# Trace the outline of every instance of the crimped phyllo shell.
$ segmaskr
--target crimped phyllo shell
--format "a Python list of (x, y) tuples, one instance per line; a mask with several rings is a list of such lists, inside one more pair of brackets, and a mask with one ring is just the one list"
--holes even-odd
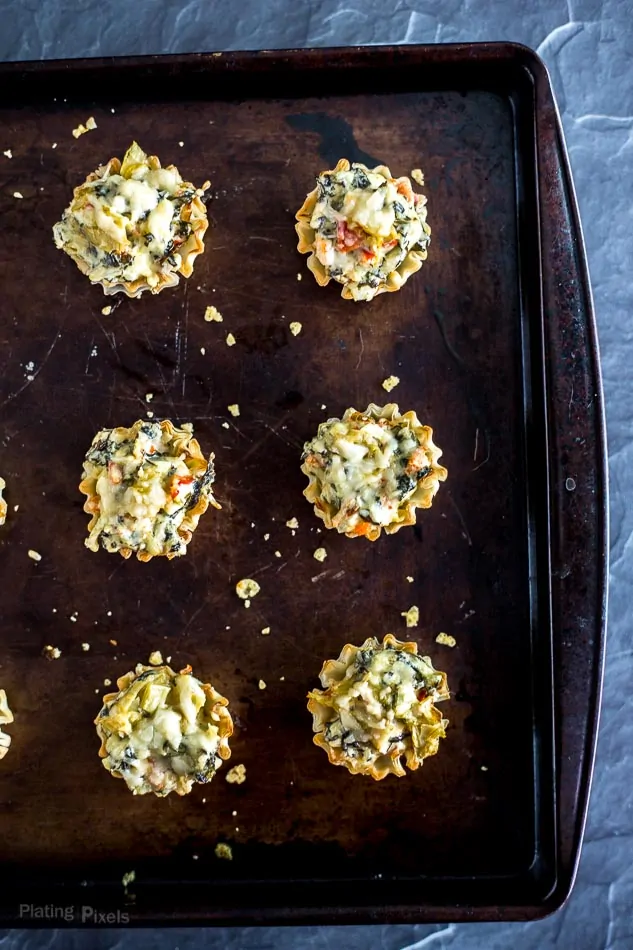
[(6, 486), (4, 479), (0, 476), (0, 527), (5, 523), (7, 511), (7, 504), (2, 495), (3, 491)]
[(317, 435), (318, 440), (333, 423), (342, 422), (346, 423), (367, 417), (373, 420), (387, 420), (394, 428), (405, 422), (414, 433), (426, 458), (427, 475), (419, 480), (413, 493), (398, 506), (397, 519), (392, 524), (382, 525), (361, 518), (356, 529), (346, 530), (343, 523), (347, 512), (323, 498), (323, 486), (327, 479), (327, 471), (311, 464), (310, 443), (306, 443), (301, 471), (308, 477), (309, 483), (303, 494), (314, 506), (314, 512), (324, 523), (327, 528), (333, 528), (351, 538), (364, 537), (371, 541), (378, 540), (384, 527), (386, 534), (395, 534), (401, 527), (415, 525), (417, 508), (430, 508), (434, 497), (439, 489), (439, 484), (447, 478), (447, 469), (438, 463), (442, 450), (433, 443), (433, 428), (422, 424), (413, 410), (400, 414), (398, 404), (390, 403), (382, 407), (371, 403), (363, 413), (351, 408), (347, 409), (341, 419), (331, 418), (319, 425)]
[[(180, 186), (193, 194), (191, 199), (182, 204), (178, 218), (190, 226), (191, 231), (186, 240), (177, 249), (181, 262), (175, 267), (165, 261), (157, 273), (158, 280), (156, 284), (150, 284), (145, 276), (135, 280), (112, 283), (105, 278), (95, 279), (91, 276), (94, 266), (82, 256), (76, 244), (64, 238), (60, 226), (63, 222), (56, 224), (53, 230), (56, 246), (64, 250), (73, 260), (82, 273), (88, 276), (91, 282), (101, 285), (106, 295), (112, 295), (121, 292), (132, 298), (138, 297), (147, 290), (156, 295), (161, 290), (178, 285), (181, 276), (187, 278), (191, 276), (195, 258), (204, 251), (204, 236), (209, 224), (206, 207), (201, 199), (211, 182), (205, 182), (201, 188), (197, 188), (190, 182), (182, 180)], [(86, 185), (95, 181), (106, 180), (113, 175), (122, 175), (127, 178), (132, 176), (135, 169), (144, 164), (153, 171), (162, 167), (158, 156), (147, 156), (137, 144), (133, 142), (122, 161), (115, 157), (88, 175), (85, 181), (73, 190), (73, 200), (63, 215), (72, 214), (75, 205), (84, 202)], [(125, 249), (112, 240), (107, 247), (103, 243), (109, 241), (108, 235), (96, 228), (90, 229), (83, 228), (83, 233), (96, 246), (104, 245), (102, 249), (119, 253)], [(176, 166), (168, 165), (165, 170), (180, 175)]]
[[(315, 252), (315, 244), (316, 232), (310, 223), (318, 198), (318, 185), (306, 197), (296, 216), (295, 228), (298, 238), (297, 250), (303, 254), (308, 254), (307, 267), (313, 274), (319, 286), (326, 286), (332, 279), (326, 267), (318, 258)], [(399, 290), (409, 278), (421, 268), (428, 255), (428, 248), (417, 247), (410, 250), (402, 261), (374, 291), (369, 299), (386, 292), (393, 292)], [(383, 164), (371, 169), (357, 163), (361, 168), (396, 182), (407, 182), (411, 185), (410, 179), (405, 176), (394, 180), (389, 168)], [(338, 160), (336, 168), (319, 173), (323, 175), (349, 171), (351, 167), (350, 162), (345, 158)], [(348, 284), (344, 284), (340, 295), (345, 299), (356, 300)], [(430, 238), (431, 229), (424, 217), (422, 224), (424, 234)]]
[[(221, 505), (215, 499), (210, 487), (215, 476), (213, 464), (215, 453), (210, 453), (208, 459), (204, 455), (197, 440), (193, 437), (190, 425), (178, 428), (169, 420), (162, 420), (156, 423), (166, 435), (169, 442), (173, 447), (174, 456), (185, 455), (184, 461), (194, 482), (207, 478), (209, 485), (204, 491), (200, 491), (195, 502), (186, 512), (177, 529), (177, 533), (185, 546), (189, 543), (202, 515), (210, 505), (217, 509), (221, 509)], [(101, 470), (85, 460), (84, 465), (84, 476), (79, 486), (79, 490), (88, 497), (84, 505), (84, 511), (92, 515), (87, 528), (90, 536), (99, 522), (101, 503), (96, 487)], [(140, 562), (148, 562), (155, 556), (165, 556), (170, 560), (180, 555), (172, 552), (157, 555), (130, 547), (120, 547), (117, 552), (127, 560), (134, 552)], [(123, 439), (134, 439), (142, 427), (148, 424), (147, 420), (138, 420), (131, 428), (118, 427), (113, 430), (103, 430), (118, 434)], [(90, 537), (86, 540), (86, 546), (96, 552), (99, 547), (98, 540), (91, 544)], [(99, 432), (93, 441), (93, 446), (102, 433)]]
[[(365, 722), (364, 729), (368, 739), (352, 741), (348, 750), (327, 737), (328, 727), (347, 716), (343, 727), (347, 736), (354, 735), (354, 723), (363, 731), (359, 724), (361, 717), (358, 704), (362, 699), (354, 701), (353, 714), (347, 713), (341, 701), (349, 684), (366, 672), (367, 655), (389, 651), (417, 656), (417, 643), (398, 641), (392, 634), (387, 634), (381, 643), (377, 638), (369, 638), (359, 647), (349, 644), (344, 646), (338, 658), (327, 660), (320, 671), (321, 690), (315, 689), (308, 693), (307, 707), (313, 718), (313, 743), (326, 751), (331, 764), (344, 766), (353, 774), (365, 774), (379, 781), (390, 774), (401, 777), (406, 774), (402, 759), (410, 770), (416, 770), (426, 758), (436, 754), (448, 724), (434, 704), (449, 698), (446, 674), (434, 669), (429, 656), (419, 657), (430, 678), (428, 687), (422, 690), (417, 702), (416, 715), (412, 721), (395, 719), (371, 730)], [(387, 749), (380, 751), (381, 729), (384, 734), (400, 727), (406, 730), (396, 741), (389, 739)], [(366, 755), (354, 755), (354, 746), (366, 746)]]
[[(101, 745), (98, 753), (107, 771), (116, 778), (126, 778), (121, 769), (114, 766), (106, 744), (112, 736), (123, 738), (131, 733), (131, 716), (138, 718), (144, 714), (140, 706), (141, 701), (140, 694), (150, 675), (152, 684), (162, 688), (175, 686), (179, 677), (193, 675), (190, 665), (178, 674), (167, 664), (157, 667), (138, 664), (135, 669), (117, 679), (118, 691), (103, 695), (102, 708), (94, 721)], [(212, 685), (194, 679), (205, 695), (206, 718), (217, 730), (217, 746), (214, 755), (224, 762), (231, 757), (229, 741), (234, 729), (233, 721), (228, 708), (229, 700), (218, 692)], [(196, 782), (209, 782), (213, 776), (207, 776), (152, 768), (146, 783), (133, 790), (133, 794), (143, 794), (152, 793), (159, 797), (164, 797), (173, 791), (180, 796), (188, 794)], [(214, 773), (221, 763), (214, 765)]]

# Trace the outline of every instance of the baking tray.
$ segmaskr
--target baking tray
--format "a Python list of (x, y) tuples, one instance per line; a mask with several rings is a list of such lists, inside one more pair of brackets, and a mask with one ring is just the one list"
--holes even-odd
[[(606, 529), (605, 441), (597, 343), (580, 227), (560, 126), (546, 70), (534, 53), (518, 45), (474, 45), (240, 53), (3, 65), (0, 71), (3, 144), (14, 156), (0, 162), (2, 338), (0, 470), (7, 481), (10, 516), (0, 535), (2, 626), (0, 677), (15, 713), (11, 751), (0, 767), (0, 838), (3, 920), (20, 926), (112, 922), (315, 922), (530, 919), (560, 907), (573, 883), (587, 804), (599, 707), (605, 615)], [(105, 317), (105, 299), (52, 244), (51, 227), (86, 174), (134, 139), (195, 182), (213, 181), (207, 249), (189, 281), (154, 298), (124, 299)], [(146, 412), (148, 391), (155, 416), (193, 422), (203, 448), (215, 450), (221, 511), (204, 516), (185, 559), (142, 564), (83, 549), (87, 518), (77, 488), (84, 452), (99, 427), (130, 424)], [(448, 674), (453, 696), (444, 708), (451, 727), (438, 755), (405, 779), (374, 783), (336, 769), (313, 744), (305, 699), (325, 658), (338, 655), (342, 643), (389, 631), (414, 638)], [(402, 379), (393, 396), (433, 426), (450, 477), (416, 527), (371, 544), (323, 533), (301, 493), (300, 448), (324, 417), (386, 398), (380, 382), (393, 372)], [(113, 680), (157, 648), (214, 682), (230, 699), (238, 724), (231, 764), (246, 764), (247, 782), (230, 787), (222, 776), (183, 799), (134, 798), (101, 767), (93, 725), (106, 678)], [(401, 291), (357, 306), (316, 285), (295, 248), (293, 217), (316, 173), (344, 156), (404, 173), (424, 168), (433, 236), (428, 263)], [(248, 612), (234, 595), (234, 583), (255, 576), (263, 589)], [(408, 631), (400, 614), (414, 603), (422, 607), (420, 627)], [(70, 131), (92, 114), (99, 128), (75, 141)], [(213, 857), (219, 839), (233, 845), (232, 863)], [(454, 651), (434, 643), (439, 630), (457, 637)], [(211, 303), (225, 315), (221, 326), (202, 319)], [(63, 650), (54, 663), (40, 656), (45, 643)], [(311, 555), (324, 542), (329, 556), (322, 566)], [(137, 881), (124, 890), (121, 876), (132, 869)], [(284, 523), (294, 516), (301, 525), (294, 536)], [(298, 338), (288, 331), (293, 319), (304, 325)]]

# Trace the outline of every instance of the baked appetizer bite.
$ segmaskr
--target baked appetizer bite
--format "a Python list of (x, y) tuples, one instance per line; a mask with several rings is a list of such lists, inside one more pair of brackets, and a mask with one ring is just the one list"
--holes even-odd
[(215, 476), (213, 452), (206, 460), (193, 433), (193, 426), (188, 423), (179, 428), (167, 420), (156, 422), (139, 420), (130, 428), (103, 429), (96, 434), (84, 460), (83, 479), (78, 488), (87, 498), (83, 509), (93, 516), (88, 524), (89, 535), (84, 544), (95, 553), (99, 547), (128, 559), (135, 552), (139, 561), (148, 561), (155, 556), (165, 556), (169, 559), (183, 555), (201, 516), (210, 505), (220, 508), (211, 491)]
[(2, 495), (3, 491), (6, 486), (4, 479), (0, 476), (0, 527), (5, 523), (7, 511), (7, 504)]
[(449, 699), (446, 675), (434, 669), (429, 657), (418, 656), (416, 643), (399, 641), (388, 633), (381, 644), (377, 638), (368, 638), (360, 647), (345, 645), (338, 659), (325, 661), (320, 674), (323, 690), (315, 689), (308, 694), (308, 708), (313, 717), (314, 743), (325, 750), (331, 763), (344, 766), (353, 774), (366, 774), (379, 781), (390, 773), (399, 776), (405, 775), (402, 757), (410, 770), (416, 770), (425, 758), (437, 753), (440, 739), (445, 738), (446, 721), (433, 703)]
[(85, 182), (75, 189), (73, 200), (53, 229), (55, 245), (69, 255), (91, 282), (100, 284), (107, 296), (119, 292), (135, 298), (147, 290), (155, 293), (178, 284), (181, 276), (191, 276), (195, 257), (204, 251), (203, 238), (208, 226), (207, 210), (201, 199), (210, 182), (198, 188), (183, 179), (175, 166), (162, 167), (157, 156), (148, 156), (134, 141), (122, 160), (113, 158), (88, 176)]
[(99, 753), (105, 767), (113, 776), (124, 779), (129, 789), (136, 795), (153, 793), (161, 798), (173, 792), (179, 795), (189, 794), (195, 783), (209, 783), (224, 761), (231, 755), (228, 741), (233, 732), (233, 720), (227, 708), (229, 701), (208, 684), (202, 683), (192, 674), (191, 666), (176, 674), (169, 666), (152, 667), (138, 664), (135, 669), (117, 680), (118, 692), (104, 695), (102, 708), (95, 722), (101, 745)]
[(349, 407), (341, 419), (332, 418), (319, 425), (316, 437), (305, 444), (301, 469), (309, 478), (309, 484), (304, 493), (327, 528), (333, 528), (351, 538), (362, 536), (374, 542), (384, 529), (390, 535), (406, 525), (414, 525), (416, 518), (416, 508), (429, 508), (441, 482), (447, 478), (447, 470), (437, 462), (442, 453), (432, 440), (433, 429), (421, 424), (414, 410), (400, 414), (398, 404), (390, 403), (382, 407), (371, 403), (363, 413)]
[(298, 251), (309, 254), (307, 264), (319, 285), (326, 286), (332, 278), (343, 285), (341, 296), (347, 299), (368, 301), (381, 293), (399, 290), (412, 274), (419, 270), (427, 256), (431, 230), (427, 222), (426, 196), (413, 192), (410, 179), (405, 176), (394, 180), (388, 167), (380, 166), (370, 169), (359, 163), (350, 164), (347, 159), (341, 159), (333, 170), (322, 172), (317, 178), (317, 186), (307, 197), (296, 216), (296, 230), (299, 238)]
[(2, 731), (2, 726), (10, 724), (14, 721), (14, 717), (9, 707), (5, 690), (0, 689), (0, 761), (7, 753), (11, 743), (11, 737)]

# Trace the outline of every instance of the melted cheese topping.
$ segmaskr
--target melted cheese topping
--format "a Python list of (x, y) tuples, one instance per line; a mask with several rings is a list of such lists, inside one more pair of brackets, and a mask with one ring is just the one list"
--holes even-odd
[(7, 753), (11, 743), (11, 737), (2, 731), (2, 726), (14, 722), (14, 717), (8, 705), (6, 693), (3, 689), (0, 689), (0, 759), (4, 758)]
[(407, 420), (395, 421), (374, 418), (349, 409), (342, 420), (332, 419), (319, 426), (318, 436), (304, 446), (304, 467), (319, 480), (321, 498), (339, 512), (332, 520), (340, 533), (352, 530), (362, 522), (370, 522), (376, 525), (387, 526), (397, 521), (400, 510), (416, 489), (418, 481), (431, 472), (432, 459), (421, 446)]
[(348, 286), (355, 300), (370, 300), (392, 271), (397, 269), (412, 249), (426, 247), (430, 240), (430, 230), (426, 224), (426, 197), (413, 193), (408, 179), (391, 179), (370, 170), (365, 165), (354, 163), (350, 170), (324, 173), (317, 178), (317, 201), (309, 224), (315, 231), (314, 247), (315, 253), (330, 277)]
[[(100, 545), (109, 552), (117, 552), (123, 549), (146, 552), (152, 555), (182, 555), (186, 553), (186, 543), (178, 531), (190, 509), (194, 507), (202, 495), (212, 499), (211, 487), (214, 480), (214, 468), (210, 459), (205, 470), (199, 477), (194, 476), (187, 464), (187, 453), (176, 448), (173, 437), (157, 423), (139, 422), (130, 430), (101, 430), (95, 437), (84, 464), (84, 477), (96, 480), (95, 493), (98, 498), (98, 517), (85, 543), (90, 550), (97, 551)], [(191, 424), (174, 431), (179, 437), (189, 437), (192, 430)]]
[(7, 506), (6, 502), (3, 498), (2, 493), (6, 485), (4, 479), (0, 477), (0, 527), (5, 523), (7, 511)]
[(210, 782), (228, 754), (227, 728), (220, 729), (221, 719), (230, 720), (228, 712), (202, 686), (199, 680), (189, 673), (175, 674), (167, 665), (153, 670), (139, 666), (131, 683), (103, 707), (96, 722), (105, 747), (104, 767), (109, 771), (119, 773), (134, 794), (154, 793), (162, 797), (173, 791), (189, 792), (195, 783)]
[(191, 200), (202, 192), (183, 180), (175, 167), (159, 168), (134, 142), (125, 156), (119, 173), (112, 173), (109, 164), (101, 168), (75, 191), (73, 200), (53, 229), (56, 246), (67, 251), (79, 262), (92, 281), (111, 286), (143, 279), (151, 289), (159, 284), (161, 274), (175, 273), (182, 264), (182, 257), (178, 250), (190, 237), (192, 229), (188, 219)]
[(309, 695), (330, 707), (331, 717), (324, 727), (323, 737), (331, 747), (342, 750), (348, 758), (370, 766), (383, 756), (397, 758), (411, 748), (423, 758), (428, 752), (432, 718), (428, 713), (434, 701), (446, 698), (447, 694), (442, 688), (443, 675), (435, 671), (428, 658), (370, 640), (356, 651), (342, 679), (327, 689), (325, 695), (317, 690)]

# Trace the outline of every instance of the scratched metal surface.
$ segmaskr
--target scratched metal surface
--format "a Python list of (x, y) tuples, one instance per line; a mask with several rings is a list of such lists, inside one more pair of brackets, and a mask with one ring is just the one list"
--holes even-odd
[(630, 69), (630, 3), (584, 0), (549, 3), (539, 0), (526, 10), (517, 2), (492, 5), (444, 4), (441, 9), (422, 1), (394, 6), (387, 17), (379, 5), (335, 2), (291, 5), (291, 13), (283, 0), (263, 12), (257, 4), (241, 4), (239, 17), (232, 19), (202, 3), (164, 3), (158, 16), (154, 4), (96, 6), (77, 1), (45, 7), (5, 0), (1, 48), (4, 59), (83, 55), (184, 51), (199, 49), (412, 41), (495, 39), (521, 40), (538, 49), (550, 67), (559, 99), (584, 220), (601, 336), (611, 446), (613, 545), (610, 634), (602, 733), (587, 836), (577, 885), (567, 908), (545, 921), (524, 925), (470, 925), (272, 929), (228, 928), (203, 932), (173, 931), (138, 934), (106, 929), (88, 934), (16, 931), (3, 936), (6, 946), (137, 947), (140, 939), (151, 946), (254, 948), (325, 947), (412, 949), (429, 945), (470, 949), (489, 946), (606, 948), (625, 950), (631, 945), (629, 912), (633, 896), (630, 865), (632, 761), (630, 750), (631, 645), (627, 622), (631, 580), (630, 433), (631, 375), (626, 371), (630, 362), (631, 250), (624, 218), (633, 196), (627, 174), (633, 94)]

